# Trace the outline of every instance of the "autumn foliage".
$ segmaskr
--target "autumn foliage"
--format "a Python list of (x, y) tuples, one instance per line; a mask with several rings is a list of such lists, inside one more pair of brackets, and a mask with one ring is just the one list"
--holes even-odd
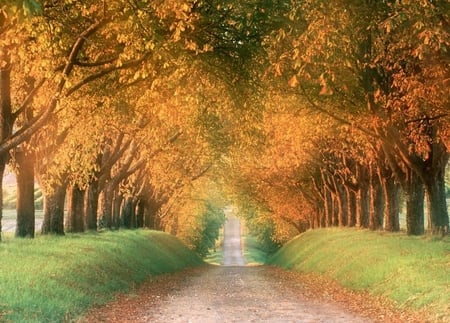
[[(449, 223), (445, 191), (445, 170), (449, 157), (450, 22), (448, 1), (243, 1), (162, 0), (108, 1), (57, 1), (17, 0), (0, 2), (0, 176), (8, 164), (20, 174), (34, 174), (45, 195), (42, 234), (61, 234), (89, 230), (144, 227), (165, 230), (192, 242), (207, 237), (209, 225), (221, 224), (219, 208), (228, 203), (236, 204), (254, 229), (276, 244), (310, 228), (329, 226), (353, 226), (378, 230), (399, 231), (399, 211), (404, 200), (408, 234), (424, 234), (426, 216), (429, 232), (447, 234)], [(18, 206), (18, 218), (27, 227), (18, 227), (17, 236), (34, 236), (31, 197), (23, 198)]]

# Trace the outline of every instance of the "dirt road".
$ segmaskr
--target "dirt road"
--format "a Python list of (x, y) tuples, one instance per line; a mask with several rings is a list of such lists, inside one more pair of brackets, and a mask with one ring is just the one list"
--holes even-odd
[(228, 216), (227, 220), (224, 226), (224, 239), (222, 249), (223, 247), (223, 266), (244, 266), (245, 262), (244, 258), (242, 254), (241, 233), (240, 223), (239, 219), (233, 216)]
[(414, 317), (409, 317), (404, 313), (391, 312), (388, 305), (383, 301), (377, 301), (365, 294), (347, 291), (333, 282), (316, 275), (295, 273), (268, 266), (243, 266), (244, 262), (241, 251), (240, 228), (238, 219), (229, 218), (224, 231), (224, 266), (205, 266), (174, 274), (163, 275), (147, 282), (133, 293), (120, 296), (112, 303), (93, 311), (80, 322), (197, 322), (201, 323), (218, 322), (374, 322), (415, 322)]
[(238, 219), (231, 217), (227, 220), (224, 232), (224, 266), (206, 266), (171, 275), (166, 275), (146, 283), (136, 294), (122, 295), (114, 302), (91, 312), (82, 322), (197, 322), (205, 323), (210, 322), (370, 322), (367, 318), (350, 313), (335, 303), (326, 303), (316, 298), (310, 298), (310, 294), (300, 281), (291, 278), (287, 272), (277, 268), (265, 266), (245, 267), (241, 251), (240, 224)]

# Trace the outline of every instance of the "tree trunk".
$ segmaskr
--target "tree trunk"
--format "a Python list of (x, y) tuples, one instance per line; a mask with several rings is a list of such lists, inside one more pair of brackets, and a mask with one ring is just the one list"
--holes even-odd
[(425, 185), (428, 203), (427, 206), (430, 217), (429, 226), (433, 234), (447, 234), (449, 226), (449, 219), (448, 215), (446, 198), (445, 185), (445, 165), (442, 165), (440, 170), (435, 170), (435, 176), (429, 176), (425, 182)]
[(385, 206), (384, 201), (383, 190), (378, 177), (376, 173), (372, 170), (370, 177), (370, 205), (369, 228), (372, 230), (379, 230), (383, 228), (383, 224), (384, 208)]
[(332, 226), (333, 212), (333, 201), (332, 196), (328, 189), (326, 187), (324, 190), (324, 194), (325, 214), (325, 225), (326, 227), (330, 227)]
[(384, 230), (392, 232), (396, 232), (400, 230), (399, 215), (399, 195), (400, 189), (399, 184), (396, 183), (394, 177), (383, 178), (382, 185), (385, 203)]
[(368, 228), (369, 221), (370, 203), (370, 181), (368, 171), (366, 167), (358, 164), (357, 171), (357, 176), (359, 185), (359, 189), (356, 196), (357, 202), (356, 225), (359, 228)]
[(332, 193), (332, 203), (333, 207), (332, 216), (332, 225), (334, 226), (338, 226), (338, 221), (340, 211), (341, 212), (340, 208), (340, 204), (337, 197), (338, 194), (334, 193)]
[(411, 170), (409, 170), (409, 176), (408, 180), (406, 184), (406, 212), (407, 234), (410, 235), (420, 235), (424, 234), (424, 189), (423, 184), (417, 174)]
[(123, 204), (122, 211), (122, 215), (121, 217), (124, 228), (129, 229), (133, 228), (133, 225), (135, 221), (133, 221), (134, 215), (135, 217), (134, 211), (134, 207), (133, 198), (131, 197), (127, 197), (124, 202)]
[(86, 191), (85, 211), (86, 221), (86, 229), (88, 230), (97, 231), (97, 223), (98, 219), (97, 219), (99, 199), (99, 189), (98, 184), (99, 186), (98, 180), (93, 180), (89, 185)]
[(3, 178), (6, 166), (5, 159), (3, 155), (2, 157), (0, 153), (0, 243), (2, 240), (2, 227), (3, 207)]
[(338, 208), (339, 212), (338, 217), (338, 226), (341, 227), (346, 226), (347, 222), (348, 214), (348, 204), (346, 191), (341, 183), (335, 183), (336, 193), (337, 191)]
[(347, 222), (347, 226), (352, 227), (356, 226), (356, 212), (357, 214), (356, 207), (356, 193), (352, 190), (350, 188), (346, 187), (347, 197), (348, 195), (347, 201), (348, 205)]
[(100, 194), (100, 218), (101, 226), (102, 228), (111, 229), (113, 225), (112, 220), (113, 198), (114, 190), (113, 192), (112, 186), (107, 184), (104, 188), (102, 192)]
[[(8, 53), (4, 53), (4, 56), (0, 57), (7, 62), (5, 67), (0, 68), (0, 134), (0, 144), (5, 140), (11, 135), (13, 127), (14, 119), (12, 114), (11, 97), (11, 66), (9, 62), (10, 61)], [(1, 180), (0, 187), (0, 242), (2, 238), (2, 228), (1, 223), (3, 211), (3, 177), (5, 169), (8, 159), (8, 153), (0, 153), (0, 176), (1, 174), (0, 182)]]
[(370, 193), (368, 187), (363, 187), (358, 191), (357, 198), (357, 207), (356, 226), (359, 228), (368, 228), (369, 221), (370, 203)]
[(117, 229), (121, 227), (123, 223), (121, 217), (122, 206), (124, 198), (122, 193), (118, 192), (117, 191), (114, 195), (113, 200), (113, 209), (112, 213), (113, 217), (113, 227)]
[(35, 234), (35, 216), (34, 193), (34, 158), (32, 154), (29, 154), (21, 150), (17, 149), (15, 154), (17, 163), (19, 167), (18, 173), (16, 174), (17, 184), (17, 221), (15, 235), (17, 237), (27, 237), (34, 238)]
[(84, 204), (85, 190), (81, 190), (77, 185), (72, 185), (68, 187), (67, 198), (67, 209), (68, 207), (67, 217), (65, 225), (66, 229), (66, 232), (70, 232), (74, 233), (79, 232), (85, 232), (84, 219)]
[(66, 194), (66, 189), (67, 185), (63, 184), (64, 185), (54, 185), (53, 192), (49, 193), (44, 193), (44, 217), (42, 227), (42, 234), (44, 235), (49, 234), (64, 235), (64, 205)]
[(143, 228), (144, 226), (144, 216), (146, 207), (145, 205), (145, 201), (141, 198), (140, 198), (137, 203), (136, 208), (136, 227), (139, 228)]

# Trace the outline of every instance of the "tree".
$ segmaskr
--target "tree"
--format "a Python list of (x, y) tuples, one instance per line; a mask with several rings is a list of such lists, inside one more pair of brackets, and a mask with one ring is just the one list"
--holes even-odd
[[(446, 9), (444, 3), (429, 4), (424, 2), (410, 4), (366, 1), (362, 2), (341, 2), (330, 4), (319, 1), (312, 3), (295, 3), (291, 17), (299, 27), (292, 26), (289, 32), (280, 32), (274, 35), (291, 55), (281, 55), (282, 61), (276, 58), (274, 71), (279, 72), (284, 68), (295, 73), (288, 84), (297, 88), (314, 109), (333, 117), (344, 124), (348, 124), (370, 140), (375, 139), (383, 150), (383, 158), (388, 160), (391, 170), (403, 187), (413, 206), (409, 208), (408, 218), (414, 219), (409, 224), (420, 223), (421, 215), (413, 212), (421, 210), (422, 196), (419, 192), (421, 185), (426, 184), (428, 194), (439, 200), (440, 207), (445, 206), (441, 193), (433, 194), (433, 190), (423, 177), (420, 182), (405, 180), (423, 174), (424, 152), (420, 152), (421, 142), (432, 143), (424, 146), (427, 153), (434, 162), (426, 157), (429, 170), (433, 169), (433, 183), (441, 183), (442, 164), (446, 164), (448, 154), (440, 134), (447, 131), (438, 120), (445, 116), (444, 109), (448, 96), (441, 91), (448, 73), (444, 51), (445, 41), (441, 37), (449, 32), (441, 11)], [(445, 227), (449, 216), (441, 209), (434, 212), (436, 218), (435, 225)], [(422, 127), (416, 125), (428, 120), (431, 112), (433, 125)], [(408, 226), (410, 234), (420, 234), (422, 229)], [(437, 94), (427, 100), (421, 93), (430, 92)], [(435, 42), (431, 45), (426, 35), (433, 35)], [(399, 168), (407, 170), (404, 176), (398, 173)], [(432, 61), (423, 60), (419, 57), (432, 57)], [(408, 146), (418, 148), (408, 152)], [(442, 73), (435, 73), (437, 65)], [(409, 56), (412, 47), (415, 55)], [(445, 98), (439, 102), (433, 98)], [(419, 117), (425, 112), (426, 118)], [(415, 26), (412, 34), (410, 26)], [(442, 216), (443, 222), (436, 220)]]

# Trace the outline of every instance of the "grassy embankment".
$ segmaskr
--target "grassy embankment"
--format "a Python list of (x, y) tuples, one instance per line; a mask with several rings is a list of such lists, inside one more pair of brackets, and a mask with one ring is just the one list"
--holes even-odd
[(116, 292), (128, 290), (151, 275), (175, 271), (187, 267), (202, 264), (202, 260), (189, 250), (175, 238), (165, 233), (145, 230), (66, 235), (65, 237), (39, 237), (35, 239), (8, 239), (0, 244), (1, 264), (0, 269), (0, 321), (23, 322), (57, 322), (74, 320), (87, 309), (93, 305), (106, 303)]
[(270, 259), (269, 263), (293, 270), (304, 272), (316, 272), (338, 281), (344, 286), (356, 290), (366, 290), (373, 294), (385, 296), (395, 301), (400, 308), (424, 309), (432, 315), (433, 320), (450, 322), (450, 238), (412, 237), (401, 234), (393, 234), (347, 229), (321, 229), (306, 232), (289, 242)]
[(258, 265), (265, 264), (268, 259), (268, 254), (262, 249), (261, 245), (255, 237), (247, 233), (243, 237), (243, 255), (246, 261), (247, 265)]

